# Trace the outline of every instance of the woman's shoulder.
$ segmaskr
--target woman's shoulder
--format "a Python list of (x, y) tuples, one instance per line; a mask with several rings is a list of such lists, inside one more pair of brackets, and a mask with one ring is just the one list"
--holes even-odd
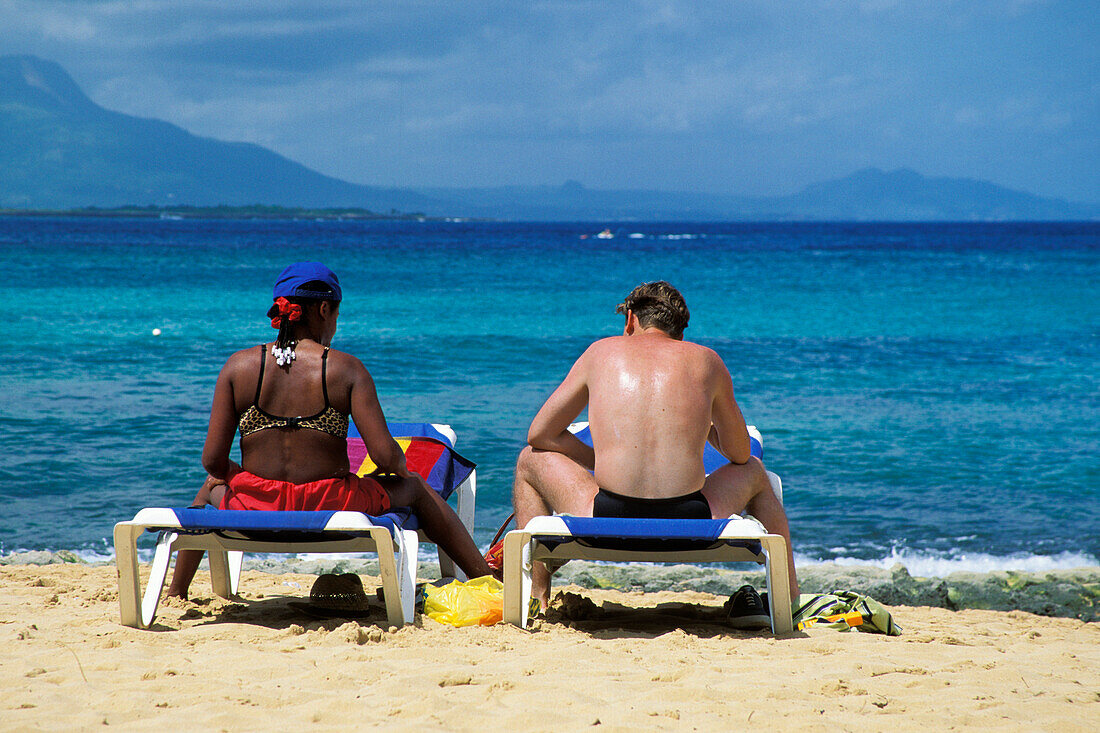
[(361, 370), (366, 371), (366, 367), (360, 359), (352, 354), (329, 347), (328, 352), (329, 371), (338, 370), (350, 373)]
[(235, 370), (248, 367), (259, 368), (261, 354), (263, 354), (264, 344), (255, 345), (236, 351), (227, 358), (224, 368), (228, 370)]

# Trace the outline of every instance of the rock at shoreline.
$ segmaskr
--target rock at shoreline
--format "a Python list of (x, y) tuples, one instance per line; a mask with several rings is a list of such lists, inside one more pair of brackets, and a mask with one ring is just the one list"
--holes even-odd
[(0, 565), (43, 565), (69, 563), (86, 563), (72, 551), (64, 550), (53, 552), (42, 550), (31, 551), (12, 553), (8, 555), (0, 556)]
[(1045, 616), (1073, 617), (1086, 621), (1100, 620), (1100, 571), (1094, 567), (1031, 573), (1011, 571), (996, 571), (988, 573), (956, 572), (946, 578), (950, 608), (973, 608), (995, 610), (1016, 609)]
[[(1031, 573), (1011, 571), (998, 571), (986, 573), (956, 572), (945, 578), (912, 577), (900, 563), (889, 570), (874, 567), (819, 564), (798, 568), (802, 593), (827, 593), (837, 590), (851, 590), (871, 597), (888, 606), (927, 606), (953, 609), (1021, 610), (1039, 615), (1076, 618), (1086, 621), (1100, 620), (1100, 568), (1092, 567)], [(763, 571), (740, 571), (702, 565), (611, 565), (573, 560), (555, 576), (555, 585), (572, 584), (587, 588), (602, 588), (644, 592), (692, 590), (720, 595), (730, 594), (746, 582), (762, 589), (766, 583)]]

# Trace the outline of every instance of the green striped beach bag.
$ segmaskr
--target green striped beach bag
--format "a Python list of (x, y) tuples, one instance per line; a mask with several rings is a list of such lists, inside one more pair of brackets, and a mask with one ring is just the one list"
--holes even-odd
[(802, 630), (818, 624), (844, 631), (854, 628), (858, 630), (895, 636), (901, 634), (901, 628), (894, 623), (890, 613), (880, 603), (869, 597), (850, 591), (835, 591), (829, 594), (812, 595), (804, 594), (800, 596), (800, 605), (795, 612), (793, 620), (796, 630)]

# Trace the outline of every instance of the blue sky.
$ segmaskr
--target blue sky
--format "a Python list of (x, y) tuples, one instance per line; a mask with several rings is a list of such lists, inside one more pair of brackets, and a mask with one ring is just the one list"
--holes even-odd
[(558, 185), (571, 178), (593, 188), (639, 188), (745, 194), (782, 194), (868, 166), (912, 169), (929, 176), (978, 178), (1021, 190), (1079, 201), (1100, 202), (1100, 3), (1095, 0), (734, 0), (493, 2), (332, 0), (241, 2), (222, 0), (0, 0), (0, 54), (31, 54), (60, 63), (99, 105), (131, 114), (168, 120), (199, 135), (261, 144), (321, 172), (358, 183), (403, 186)]

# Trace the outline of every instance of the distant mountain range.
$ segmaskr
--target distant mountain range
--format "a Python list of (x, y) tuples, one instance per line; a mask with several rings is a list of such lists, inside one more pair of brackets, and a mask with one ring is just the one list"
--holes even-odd
[(1100, 219), (1100, 205), (1075, 203), (1018, 192), (983, 181), (925, 177), (913, 171), (865, 169), (842, 179), (815, 184), (789, 196), (757, 197), (643, 190), (591, 190), (572, 180), (561, 187), (429, 188), (386, 188), (358, 185), (320, 174), (260, 146), (198, 137), (170, 123), (108, 111), (92, 102), (58, 64), (29, 56), (0, 56), (0, 208), (57, 209), (135, 205), (245, 206), (255, 204), (301, 207), (361, 207), (377, 212), (420, 212), (427, 215), (532, 220), (1078, 220)]

